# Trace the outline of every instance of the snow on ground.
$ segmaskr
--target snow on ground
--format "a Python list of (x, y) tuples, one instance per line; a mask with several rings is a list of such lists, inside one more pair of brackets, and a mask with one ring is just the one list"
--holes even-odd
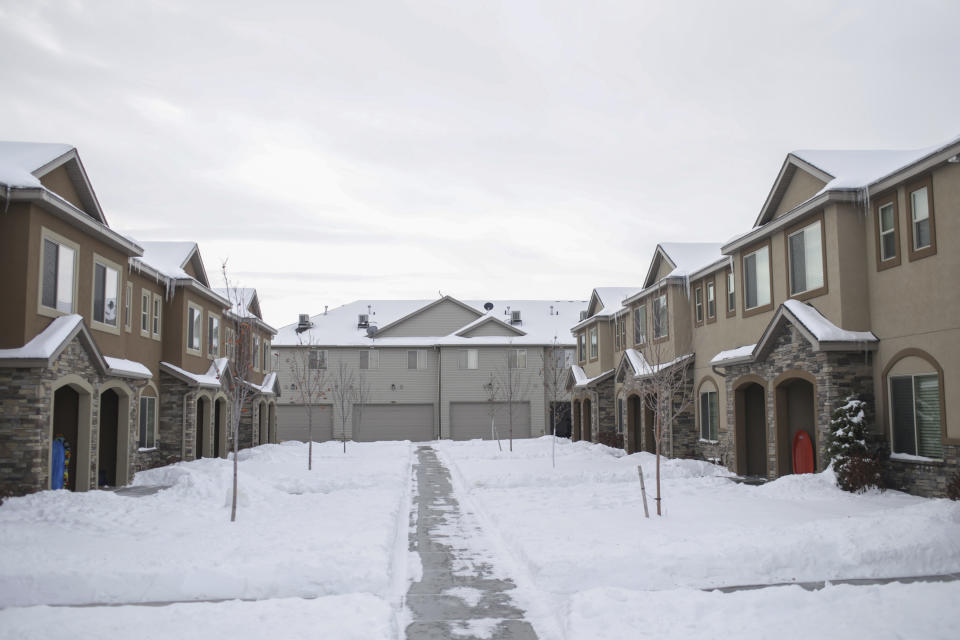
[(129, 497), (101, 490), (77, 494), (62, 491), (48, 491), (6, 501), (0, 509), (0, 607), (53, 604), (159, 602), (209, 599), (311, 597), (364, 592), (387, 598), (395, 587), (390, 574), (398, 526), (406, 533), (406, 504), (412, 448), (408, 442), (349, 444), (345, 455), (336, 441), (314, 446), (313, 472), (306, 471), (306, 446), (298, 442), (263, 446), (240, 452), (240, 497), (237, 523), (229, 522), (232, 461), (205, 459), (137, 473), (134, 485), (171, 485), (153, 496)]
[[(437, 445), (442, 457), (470, 494), (539, 590), (548, 593), (571, 638), (595, 637), (581, 627), (598, 590), (621, 593), (626, 600), (643, 600), (650, 590), (682, 590), (676, 597), (684, 600), (690, 588), (849, 578), (910, 576), (960, 571), (960, 503), (925, 499), (893, 491), (855, 495), (837, 490), (831, 473), (786, 477), (759, 487), (733, 483), (724, 468), (692, 460), (662, 460), (663, 518), (655, 517), (655, 457), (646, 453), (625, 456), (621, 451), (598, 445), (557, 440), (555, 470), (551, 465), (551, 438), (514, 441), (514, 452), (499, 451), (495, 442), (443, 442)], [(637, 468), (642, 463), (652, 518), (644, 519)], [(809, 596), (809, 608), (826, 605), (818, 596)], [(623, 618), (623, 606), (608, 610)], [(596, 624), (620, 624), (595, 618)], [(955, 606), (949, 615), (960, 622)]]
[(383, 599), (369, 594), (350, 594), (309, 599), (287, 598), (255, 602), (235, 601), (212, 603), (187, 603), (164, 606), (60, 607), (41, 606), (0, 610), (0, 638), (22, 640), (75, 640), (79, 638), (118, 638), (127, 637), (150, 640), (230, 638), (234, 640), (277, 638), (288, 640), (313, 640), (320, 638), (343, 640), (389, 640), (396, 637), (391, 608)]

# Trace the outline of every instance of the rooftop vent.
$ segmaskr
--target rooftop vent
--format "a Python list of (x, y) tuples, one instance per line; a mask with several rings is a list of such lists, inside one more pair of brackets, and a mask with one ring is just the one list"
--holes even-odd
[(581, 310), (579, 316), (579, 320), (582, 321), (586, 320), (588, 316), (588, 312), (585, 310)]
[(358, 314), (358, 321), (357, 328), (365, 328), (369, 327), (369, 314)]
[(515, 325), (522, 324), (521, 316), (521, 312), (519, 310), (511, 311), (510, 320), (510, 325)]
[(299, 314), (298, 319), (298, 323), (296, 329), (296, 333), (301, 333), (311, 328), (312, 325), (309, 314)]

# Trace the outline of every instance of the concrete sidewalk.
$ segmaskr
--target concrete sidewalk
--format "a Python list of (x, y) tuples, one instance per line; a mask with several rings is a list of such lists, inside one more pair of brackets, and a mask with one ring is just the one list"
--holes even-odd
[(524, 612), (513, 603), (510, 593), (517, 586), (509, 578), (495, 575), (488, 555), (481, 550), (485, 547), (484, 535), (474, 519), (463, 513), (458, 502), (454, 497), (449, 471), (440, 463), (434, 450), (428, 446), (420, 446), (417, 451), (418, 461), (415, 467), (418, 492), (415, 503), (416, 525), (410, 534), (410, 550), (419, 553), (423, 569), (422, 578), (410, 586), (405, 602), (413, 613), (413, 621), (406, 629), (407, 640), (435, 640), (482, 638), (508, 640), (536, 640), (537, 636), (529, 622), (524, 619)]

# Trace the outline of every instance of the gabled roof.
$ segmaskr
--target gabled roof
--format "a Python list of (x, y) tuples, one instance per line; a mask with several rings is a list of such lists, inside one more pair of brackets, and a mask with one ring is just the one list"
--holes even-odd
[(214, 371), (212, 365), (206, 374), (195, 374), (185, 370), (170, 363), (163, 361), (160, 364), (160, 371), (169, 374), (193, 387), (216, 389), (221, 387), (220, 377), (218, 377)]
[(568, 390), (575, 388), (585, 388), (601, 382), (613, 376), (616, 370), (612, 369), (604, 372), (592, 378), (588, 378), (582, 368), (578, 365), (571, 365), (567, 375), (566, 388)]
[(72, 146), (67, 144), (0, 141), (0, 184), (10, 188), (45, 189), (40, 179), (50, 172), (64, 165), (87, 214), (96, 221), (106, 225), (106, 220), (76, 149)]
[(466, 325), (461, 329), (455, 332), (455, 336), (467, 337), (481, 327), (487, 324), (492, 323), (508, 332), (508, 335), (522, 336), (527, 333), (508, 323), (489, 315), (485, 315)]
[(144, 249), (143, 256), (132, 259), (136, 262), (145, 264), (165, 276), (174, 280), (191, 279), (191, 275), (185, 271), (185, 267), (189, 264), (193, 267), (198, 276), (196, 280), (205, 286), (209, 286), (207, 276), (200, 255), (197, 243), (188, 241), (149, 241), (137, 243)]
[[(280, 328), (273, 343), (274, 347), (297, 346), (301, 343), (332, 347), (363, 346), (406, 346), (413, 347), (448, 346), (541, 345), (552, 345), (555, 339), (562, 346), (574, 346), (569, 331), (586, 305), (585, 301), (520, 300), (478, 300), (456, 301), (459, 305), (467, 307), (474, 318), (444, 335), (432, 336), (383, 336), (384, 329), (412, 317), (422, 310), (434, 306), (445, 298), (429, 300), (358, 300), (311, 317), (311, 328), (301, 334), (297, 333), (298, 323), (293, 323)], [(480, 325), (486, 317), (499, 320), (502, 316), (504, 324), (511, 327), (517, 335), (501, 336), (466, 336), (462, 334), (467, 327)], [(380, 329), (372, 338), (363, 327), (358, 327), (358, 314), (369, 314), (369, 322), (378, 324)], [(519, 326), (508, 325), (507, 308), (521, 312), (523, 325)], [(487, 313), (484, 307), (488, 302), (494, 307)]]
[(667, 362), (658, 364), (650, 364), (641, 352), (631, 348), (632, 349), (626, 349), (616, 370), (618, 380), (623, 380), (624, 376), (629, 372), (634, 379), (643, 379), (661, 371), (665, 370), (688, 361), (695, 357), (693, 353), (681, 355)]
[(0, 366), (20, 368), (33, 367), (48, 367), (62, 352), (76, 336), (88, 353), (95, 366), (101, 373), (105, 373), (108, 367), (91, 335), (83, 322), (82, 315), (71, 314), (58, 317), (26, 344), (20, 348), (0, 350)]
[[(378, 332), (385, 332), (437, 306), (447, 303), (452, 303), (461, 307), (477, 318), (483, 315), (483, 313), (461, 301), (448, 295), (444, 295), (437, 299), (416, 309), (404, 316), (391, 321), (384, 325), (379, 327)], [(370, 323), (374, 322), (374, 318), (370, 318)]]
[(656, 283), (660, 265), (665, 259), (671, 270), (666, 277), (685, 277), (723, 258), (721, 248), (723, 243), (680, 242), (658, 243), (644, 280), (644, 288), (651, 287)]
[(256, 288), (235, 287), (230, 289), (224, 288), (215, 288), (214, 291), (219, 295), (229, 300), (231, 304), (231, 312), (241, 318), (253, 318), (262, 319), (262, 315)]
[(797, 170), (803, 170), (826, 183), (814, 198), (828, 191), (858, 190), (868, 188), (887, 178), (917, 165), (940, 154), (954, 155), (960, 150), (960, 136), (943, 143), (919, 149), (901, 150), (797, 150), (788, 154), (754, 225), (758, 227), (770, 221), (786, 188)]

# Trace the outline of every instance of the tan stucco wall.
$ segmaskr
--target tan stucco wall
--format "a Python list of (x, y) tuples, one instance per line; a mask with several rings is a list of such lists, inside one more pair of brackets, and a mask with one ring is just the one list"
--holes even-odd
[(774, 212), (774, 218), (778, 217), (791, 210), (803, 202), (809, 199), (824, 187), (825, 183), (805, 171), (796, 168)]
[(32, 205), (25, 203), (10, 204), (8, 210), (0, 216), (0, 254), (4, 259), (3, 273), (4, 277), (0, 279), (0, 300), (3, 300), (4, 308), (0, 316), (0, 348), (17, 348), (23, 345), (28, 338), (26, 334), (26, 313), (29, 284), (27, 266), (30, 247), (30, 209)]
[(69, 202), (81, 210), (85, 210), (81, 200), (72, 180), (71, 180), (64, 164), (48, 173), (40, 179), (41, 184)]

